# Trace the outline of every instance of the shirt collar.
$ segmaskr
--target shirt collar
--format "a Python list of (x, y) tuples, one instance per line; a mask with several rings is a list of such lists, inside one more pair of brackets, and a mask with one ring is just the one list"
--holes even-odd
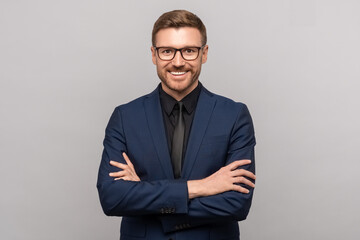
[[(187, 112), (190, 114), (195, 110), (202, 86), (202, 85), (199, 81), (198, 84), (196, 88), (182, 99), (181, 101), (182, 101)], [(159, 91), (161, 104), (163, 108), (169, 117), (172, 112), (174, 107), (177, 102), (178, 101), (164, 91), (160, 85)]]

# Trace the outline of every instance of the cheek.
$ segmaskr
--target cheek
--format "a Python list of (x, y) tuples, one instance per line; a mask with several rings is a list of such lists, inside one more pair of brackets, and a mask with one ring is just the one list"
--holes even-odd
[(164, 70), (164, 68), (158, 65), (157, 66), (157, 71), (159, 72), (163, 72)]
[(198, 72), (201, 70), (201, 64), (199, 61), (199, 63), (192, 65), (192, 67), (193, 71)]
[(157, 65), (157, 69), (160, 71), (167, 71), (168, 67), (169, 64), (167, 63), (159, 63), (158, 61)]

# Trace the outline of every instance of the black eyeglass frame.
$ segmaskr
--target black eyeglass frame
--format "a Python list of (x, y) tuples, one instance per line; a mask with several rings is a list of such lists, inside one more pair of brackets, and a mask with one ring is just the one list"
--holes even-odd
[[(177, 48), (169, 47), (159, 47), (153, 46), (156, 52), (157, 52), (157, 56), (163, 61), (171, 61), (175, 58), (177, 51), (179, 51), (182, 58), (187, 61), (192, 61), (196, 60), (199, 56), (200, 54), (200, 50), (204, 48), (206, 45), (206, 44), (200, 47), (186, 47), (178, 49)], [(159, 49), (162, 48), (166, 48), (173, 49), (175, 51), (173, 57), (171, 59), (167, 59), (165, 60), (161, 58), (159, 54)], [(198, 49), (198, 50), (196, 58), (189, 60), (185, 58), (184, 57), (182, 51), (183, 49), (187, 49), (190, 48), (194, 48)]]

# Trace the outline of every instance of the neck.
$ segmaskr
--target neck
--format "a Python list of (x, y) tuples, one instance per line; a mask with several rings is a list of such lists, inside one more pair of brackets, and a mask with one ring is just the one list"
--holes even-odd
[(181, 100), (195, 89), (198, 85), (198, 80), (193, 83), (187, 88), (182, 91), (179, 91), (168, 88), (162, 81), (161, 84), (162, 88), (164, 91), (165, 92), (176, 100), (179, 101)]

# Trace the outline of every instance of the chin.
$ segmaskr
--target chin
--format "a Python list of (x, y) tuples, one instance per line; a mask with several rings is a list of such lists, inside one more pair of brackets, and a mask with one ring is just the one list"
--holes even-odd
[(180, 93), (186, 92), (196, 81), (191, 81), (187, 80), (179, 82), (174, 81), (170, 80), (167, 80), (167, 81), (163, 83), (167, 86), (166, 87), (173, 91)]

